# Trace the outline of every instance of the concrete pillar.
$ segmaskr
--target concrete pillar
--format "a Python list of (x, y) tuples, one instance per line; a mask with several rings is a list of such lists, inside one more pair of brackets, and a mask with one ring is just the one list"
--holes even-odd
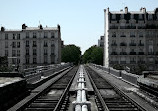
[(82, 111), (88, 111), (87, 105), (82, 105)]
[(82, 97), (82, 93), (81, 90), (78, 90), (77, 93), (77, 100), (75, 101), (80, 102), (81, 102), (82, 98), (81, 100)]
[(87, 101), (86, 98), (86, 94), (85, 90), (82, 90), (82, 102), (86, 102)]
[(82, 111), (81, 108), (81, 106), (80, 105), (76, 105), (75, 107), (75, 111)]

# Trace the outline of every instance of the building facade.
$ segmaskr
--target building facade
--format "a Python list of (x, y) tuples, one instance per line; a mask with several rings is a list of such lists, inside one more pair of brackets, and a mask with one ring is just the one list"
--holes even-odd
[(104, 32), (105, 36), (104, 43), (104, 64), (106, 67), (113, 66), (117, 64), (124, 66), (130, 67), (131, 68), (135, 68), (139, 66), (137, 65), (144, 65), (145, 68), (146, 66), (146, 70), (158, 70), (158, 8), (153, 11), (146, 11), (146, 9), (141, 7), (140, 11), (131, 11), (129, 12), (127, 7), (126, 6), (124, 11), (121, 11), (123, 10), (117, 12), (113, 11), (109, 11), (109, 8), (105, 10), (104, 9), (105, 19), (105, 28)]
[(100, 36), (100, 39), (98, 41), (98, 47), (104, 48), (104, 36)]
[(61, 61), (61, 35), (60, 28), (59, 24), (57, 27), (42, 27), (42, 25), (41, 25), (38, 27), (27, 27), (24, 23), (21, 30), (7, 30), (3, 27), (1, 27), (0, 36), (0, 56), (7, 56), (8, 58), (9, 67), (13, 65), (17, 66), (18, 65), (20, 69), (24, 69), (25, 68), (38, 66), (52, 64), (60, 63)]

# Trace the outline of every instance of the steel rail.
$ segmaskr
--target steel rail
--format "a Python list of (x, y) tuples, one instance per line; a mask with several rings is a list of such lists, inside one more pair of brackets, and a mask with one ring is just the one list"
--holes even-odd
[[(138, 103), (126, 94), (115, 85), (108, 80), (103, 77), (100, 75), (99, 76), (101, 77), (108, 83), (113, 87), (114, 87), (114, 90), (118, 91), (116, 92), (122, 95), (136, 106), (139, 108), (137, 109), (140, 109), (142, 111), (148, 111), (146, 109), (139, 105), (139, 103)], [(97, 72), (90, 67), (89, 66), (88, 67), (92, 69), (90, 70), (92, 70), (98, 74)]]
[(109, 110), (105, 102), (100, 93), (93, 80), (87, 70), (85, 69), (86, 72), (90, 80), (95, 91), (97, 95), (101, 102), (102, 106), (104, 110), (105, 111), (109, 111)]
[[(77, 72), (77, 70), (69, 82), (67, 86), (59, 100), (59, 101), (56, 106), (54, 110), (52, 111), (59, 111), (63, 101), (64, 101), (65, 98), (69, 91), (71, 85), (75, 76)], [(79, 70), (79, 69), (78, 68), (78, 70)]]

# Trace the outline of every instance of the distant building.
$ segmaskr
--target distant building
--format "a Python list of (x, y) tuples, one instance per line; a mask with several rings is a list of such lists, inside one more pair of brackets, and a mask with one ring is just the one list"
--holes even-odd
[(41, 25), (38, 27), (27, 27), (24, 23), (21, 30), (7, 30), (3, 27), (1, 27), (0, 36), (0, 56), (7, 56), (8, 58), (9, 65), (19, 65), (21, 69), (38, 66), (52, 64), (60, 63), (61, 61), (61, 35), (60, 28), (59, 24), (57, 27), (42, 27), (42, 25)]
[(104, 36), (100, 36), (100, 39), (98, 41), (98, 47), (104, 48)]
[(153, 11), (146, 11), (146, 9), (141, 7), (140, 11), (131, 11), (129, 12), (127, 7), (125, 7), (125, 11), (116, 11), (118, 12), (113, 11), (109, 11), (109, 8), (105, 10), (104, 9), (105, 19), (105, 37), (104, 42), (105, 40), (104, 53), (104, 65), (108, 67), (113, 65), (118, 64), (132, 68), (133, 67), (134, 68), (138, 66), (139, 65), (145, 65), (147, 68), (147, 70), (158, 70), (158, 8)]

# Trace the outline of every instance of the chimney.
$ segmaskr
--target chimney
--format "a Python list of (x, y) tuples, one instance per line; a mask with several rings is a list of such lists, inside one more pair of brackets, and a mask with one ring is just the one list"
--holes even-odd
[(146, 13), (146, 8), (145, 7), (142, 9), (143, 13)]
[(128, 7), (125, 7), (125, 14), (129, 13), (128, 12)]
[(24, 24), (22, 24), (22, 29), (26, 29), (27, 26)]
[(5, 28), (3, 27), (1, 27), (1, 31), (4, 32), (5, 30)]
[(40, 29), (43, 29), (42, 25), (40, 23)]
[(60, 33), (60, 25), (58, 24), (57, 26)]

